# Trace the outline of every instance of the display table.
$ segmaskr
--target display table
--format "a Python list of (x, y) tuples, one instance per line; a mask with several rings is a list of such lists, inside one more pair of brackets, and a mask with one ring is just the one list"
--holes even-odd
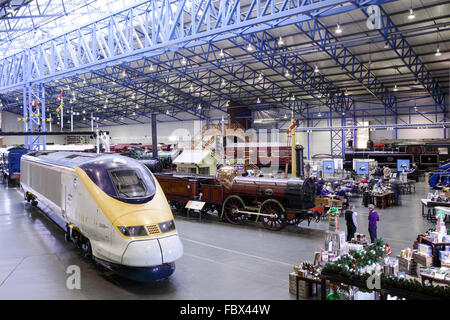
[[(325, 282), (324, 284), (323, 280), (306, 276), (303, 276), (296, 274), (296, 300), (299, 300), (299, 282), (302, 281), (306, 282), (307, 285), (312, 284), (312, 285), (316, 285), (316, 292), (318, 292), (319, 288), (317, 287), (321, 286), (320, 287), (321, 292), (322, 292), (324, 287), (325, 287)], [(311, 290), (309, 287), (308, 290)], [(323, 293), (320, 295), (323, 296)]]
[(417, 240), (419, 244), (420, 243), (428, 245), (432, 248), (433, 264), (433, 266), (438, 267), (442, 266), (439, 257), (439, 251), (444, 250), (446, 246), (450, 246), (450, 242), (433, 242), (427, 239), (422, 235), (419, 235)]
[(392, 192), (386, 192), (388, 193), (378, 194), (370, 194), (370, 196), (374, 198), (373, 202), (376, 207), (380, 209), (384, 209), (388, 207), (393, 207), (395, 200), (395, 194)]
[(438, 283), (439, 284), (450, 285), (450, 281), (448, 280), (442, 279), (438, 279), (434, 277), (424, 274), (420, 274), (421, 280), (423, 285), (424, 284), (426, 283), (424, 282), (428, 280), (431, 283), (429, 284), (434, 284)]
[(445, 207), (437, 206), (439, 207), (435, 207), (435, 211), (441, 210), (445, 215), (445, 220), (449, 219), (450, 215), (450, 207)]
[[(376, 292), (378, 300), (387, 300), (388, 295), (397, 297), (402, 298), (414, 300), (444, 300), (443, 298), (431, 296), (426, 294), (405, 290), (400, 288), (384, 286), (382, 285), (380, 289), (376, 289), (376, 288), (369, 290), (365, 281), (356, 281), (343, 277), (339, 275), (329, 274), (322, 274), (321, 277), (322, 283), (321, 296), (322, 300), (326, 300), (326, 283), (333, 283), (339, 286), (343, 284), (359, 288), (360, 289), (371, 292)], [(407, 276), (407, 279), (412, 279), (413, 277)]]
[[(427, 217), (428, 220), (432, 221), (436, 221), (435, 214), (435, 208), (438, 207), (450, 207), (450, 202), (440, 202), (434, 201), (427, 199), (421, 199), (422, 207), (422, 215), (423, 217)], [(425, 208), (427, 208), (428, 209), (426, 215), (425, 212)]]
[(400, 190), (401, 194), (411, 194), (413, 191), (415, 194), (415, 186), (416, 182), (413, 180), (409, 180), (405, 183), (401, 183), (400, 181)]

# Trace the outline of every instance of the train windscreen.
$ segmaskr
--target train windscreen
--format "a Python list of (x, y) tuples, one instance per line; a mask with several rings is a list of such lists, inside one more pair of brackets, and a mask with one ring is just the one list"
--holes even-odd
[(156, 193), (156, 184), (153, 177), (148, 169), (142, 164), (134, 159), (121, 157), (110, 157), (106, 159), (91, 161), (80, 166), (94, 183), (103, 191), (110, 196), (121, 201), (131, 203), (144, 203), (150, 201)]
[(143, 180), (137, 171), (132, 169), (121, 169), (117, 170), (110, 170), (109, 172), (116, 190), (118, 196), (128, 198), (146, 197), (150, 195), (149, 194)]

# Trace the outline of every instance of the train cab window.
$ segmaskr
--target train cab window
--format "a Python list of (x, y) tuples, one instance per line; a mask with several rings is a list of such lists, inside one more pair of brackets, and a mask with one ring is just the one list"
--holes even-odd
[(146, 187), (142, 179), (136, 170), (124, 169), (126, 170), (110, 170), (109, 172), (114, 185), (116, 190), (119, 197), (131, 198), (142, 197), (148, 196)]
[(112, 157), (110, 158), (105, 158), (88, 162), (80, 166), (94, 183), (104, 192), (117, 200), (129, 203), (144, 203), (150, 201), (156, 193), (156, 184), (152, 175), (148, 169), (144, 165), (137, 161), (132, 159), (124, 159), (124, 157)]

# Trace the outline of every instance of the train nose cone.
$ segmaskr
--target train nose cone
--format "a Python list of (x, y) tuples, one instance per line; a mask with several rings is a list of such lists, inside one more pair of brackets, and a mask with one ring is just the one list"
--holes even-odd
[(127, 266), (140, 267), (155, 266), (160, 264), (173, 262), (180, 258), (183, 254), (183, 246), (177, 234), (166, 237), (163, 237), (155, 239), (142, 240), (138, 240), (130, 242), (122, 257), (122, 264)]

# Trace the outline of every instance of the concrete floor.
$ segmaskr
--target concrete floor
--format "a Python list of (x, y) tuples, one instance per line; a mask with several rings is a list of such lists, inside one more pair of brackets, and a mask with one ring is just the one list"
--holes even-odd
[[(300, 227), (293, 226), (279, 232), (266, 231), (259, 225), (234, 226), (211, 218), (199, 222), (197, 218), (175, 217), (186, 254), (177, 262), (177, 270), (169, 279), (154, 284), (138, 284), (105, 273), (90, 261), (82, 257), (80, 252), (73, 244), (65, 242), (63, 232), (38, 209), (24, 202), (22, 194), (17, 188), (8, 188), (2, 183), (0, 189), (0, 299), (200, 299), (296, 299), (288, 291), (288, 275), (293, 269), (293, 264), (312, 260), (314, 252), (324, 246), (324, 232), (328, 227), (327, 222), (312, 223), (309, 228), (304, 222)], [(423, 182), (416, 186), (416, 194), (402, 196), (402, 207), (380, 210), (379, 235), (390, 244), (394, 255), (406, 247), (411, 246), (418, 234), (434, 226), (421, 216), (421, 200), (429, 191)], [(81, 289), (68, 290), (66, 286), (67, 277), (66, 270), (69, 265), (78, 265), (81, 270)], [(352, 202), (357, 205), (359, 227), (358, 231), (367, 234), (367, 208), (361, 207), (361, 198), (354, 198)], [(344, 218), (339, 219), (339, 228), (345, 230)]]

